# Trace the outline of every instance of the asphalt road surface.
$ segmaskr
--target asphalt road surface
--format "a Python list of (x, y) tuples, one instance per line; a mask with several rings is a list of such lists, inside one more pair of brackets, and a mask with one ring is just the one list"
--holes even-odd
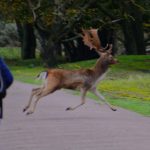
[(43, 98), (38, 104), (37, 108), (34, 114), (27, 116), (22, 112), (23, 107), (25, 106), (28, 100), (33, 85), (15, 82), (9, 90), (8, 94), (4, 101), (4, 119), (0, 121), (0, 150), (150, 150), (150, 118), (142, 116), (133, 112), (119, 108), (116, 112), (111, 111), (107, 106), (97, 104), (94, 100), (87, 99), (87, 103), (83, 106), (73, 111), (65, 111), (66, 107), (77, 105), (80, 101), (80, 97), (71, 94), (70, 92), (62, 90), (56, 92)]

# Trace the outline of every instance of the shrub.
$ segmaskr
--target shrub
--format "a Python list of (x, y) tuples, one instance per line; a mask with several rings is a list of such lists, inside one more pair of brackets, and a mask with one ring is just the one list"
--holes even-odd
[(14, 47), (18, 46), (16, 47), (20, 46), (19, 37), (18, 38), (17, 28), (15, 24), (13, 23), (5, 24), (1, 22), (0, 25), (0, 47), (6, 47), (10, 46)]

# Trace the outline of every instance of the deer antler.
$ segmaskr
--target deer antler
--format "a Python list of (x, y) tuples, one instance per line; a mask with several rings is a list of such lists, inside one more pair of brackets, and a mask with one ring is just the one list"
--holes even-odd
[(86, 45), (91, 49), (95, 48), (93, 49), (98, 50), (101, 48), (101, 43), (98, 36), (97, 31), (99, 29), (92, 29), (88, 30), (82, 29), (83, 35), (82, 36), (84, 44)]
[[(112, 49), (112, 45), (108, 44), (107, 43), (106, 47), (102, 48), (104, 47), (101, 47), (101, 43), (100, 39), (98, 35), (98, 29), (92, 29), (88, 30), (82, 29), (83, 34), (82, 36), (84, 44), (88, 46), (88, 47), (91, 49), (89, 50), (94, 49), (99, 53), (104, 52), (108, 49), (110, 52)], [(109, 50), (108, 48), (109, 46)]]
[(113, 44), (108, 44), (109, 46), (109, 50), (108, 48), (107, 53), (111, 54), (112, 52)]

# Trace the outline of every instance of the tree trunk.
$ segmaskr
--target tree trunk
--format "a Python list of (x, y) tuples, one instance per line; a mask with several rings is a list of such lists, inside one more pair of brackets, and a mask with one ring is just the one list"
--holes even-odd
[(24, 24), (23, 25), (23, 31), (22, 44), (21, 55), (22, 59), (30, 59), (35, 58), (35, 53), (36, 43), (36, 39), (34, 33), (33, 25), (28, 23)]
[(144, 32), (143, 25), (142, 12), (139, 12), (141, 11), (137, 8), (138, 7), (132, 6), (133, 8), (131, 13), (134, 17), (134, 19), (136, 20), (132, 21), (132, 28), (135, 39), (137, 50), (137, 54), (146, 54), (144, 39)]
[(76, 47), (74, 45), (73, 41), (69, 41), (68, 44), (68, 52), (70, 55), (70, 60), (71, 62), (75, 62), (77, 60), (78, 56), (76, 49)]
[(16, 24), (19, 37), (19, 41), (21, 42), (22, 45), (23, 39), (23, 27), (20, 21), (16, 20)]
[(129, 17), (121, 23), (122, 28), (124, 35), (125, 43), (125, 47), (128, 55), (129, 54), (144, 54), (146, 53), (145, 48), (144, 37), (143, 22), (142, 17), (143, 15), (139, 7), (135, 5), (132, 1), (121, 1), (120, 5), (122, 9), (122, 14), (123, 14)]
[(88, 48), (90, 47), (85, 46), (83, 42), (82, 38), (78, 38), (77, 40), (78, 46), (77, 48), (79, 52), (79, 56), (78, 60), (86, 60), (91, 59), (99, 57), (98, 56), (96, 52), (92, 50), (92, 51)]
[(121, 25), (122, 27), (123, 32), (124, 36), (124, 44), (126, 51), (127, 54), (130, 55), (137, 54), (137, 50), (135, 38), (133, 32), (132, 23), (127, 20), (124, 20)]
[(53, 42), (55, 41), (49, 39), (47, 43), (46, 48), (44, 54), (44, 58), (43, 56), (44, 61), (48, 67), (52, 67), (57, 65), (57, 61), (55, 53), (55, 51), (57, 47), (57, 42)]

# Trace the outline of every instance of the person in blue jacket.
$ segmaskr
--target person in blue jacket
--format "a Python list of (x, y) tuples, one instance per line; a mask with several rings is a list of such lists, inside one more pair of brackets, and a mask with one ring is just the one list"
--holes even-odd
[(5, 98), (8, 87), (9, 88), (13, 81), (13, 76), (6, 64), (2, 58), (0, 58), (0, 119), (4, 118), (3, 117), (3, 98)]

